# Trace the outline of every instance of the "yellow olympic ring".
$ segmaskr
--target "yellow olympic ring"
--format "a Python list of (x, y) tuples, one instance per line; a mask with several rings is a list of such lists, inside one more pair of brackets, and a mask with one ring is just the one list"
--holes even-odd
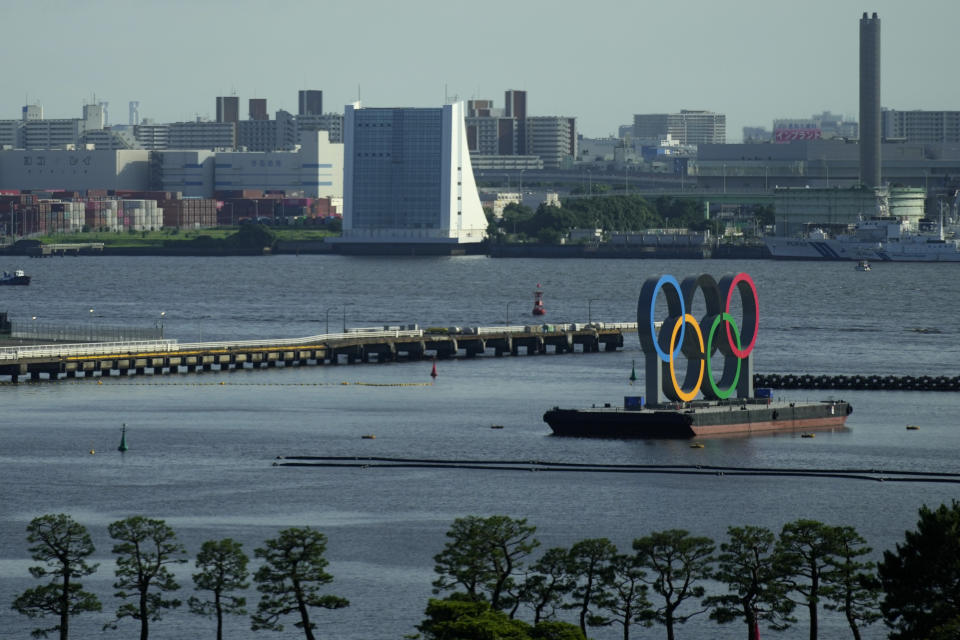
[(702, 384), (705, 368), (705, 362), (703, 358), (699, 358), (699, 365), (700, 369), (697, 381), (692, 390), (688, 391), (683, 390), (677, 380), (674, 364), (674, 352), (676, 345), (677, 334), (684, 322), (688, 323), (693, 329), (699, 343), (699, 353), (705, 353), (704, 340), (701, 329), (695, 318), (690, 314), (686, 314), (681, 318), (677, 318), (672, 331), (669, 349), (669, 366), (672, 383), (679, 400), (686, 402), (692, 401), (699, 391)]

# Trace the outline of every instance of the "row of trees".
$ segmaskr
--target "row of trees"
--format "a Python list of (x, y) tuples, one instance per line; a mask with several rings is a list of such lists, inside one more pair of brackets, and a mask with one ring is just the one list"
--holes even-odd
[[(40, 638), (57, 631), (61, 640), (67, 640), (71, 618), (82, 613), (102, 611), (102, 605), (95, 594), (85, 591), (79, 580), (96, 572), (98, 565), (87, 562), (96, 549), (86, 528), (66, 514), (51, 514), (32, 519), (27, 528), (30, 556), (41, 564), (30, 568), (31, 576), (50, 581), (25, 591), (16, 598), (11, 608), (32, 618), (53, 617), (57, 622), (52, 627), (35, 629), (31, 635)], [(310, 527), (285, 529), (254, 552), (263, 563), (252, 577), (261, 596), (256, 610), (251, 616), (251, 629), (283, 630), (282, 618), (292, 615), (308, 640), (313, 640), (315, 625), (310, 618), (310, 607), (337, 609), (350, 605), (346, 599), (320, 593), (320, 588), (334, 580), (325, 570), (326, 537)], [(169, 566), (187, 562), (186, 552), (173, 530), (164, 521), (136, 516), (110, 523), (108, 530), (115, 543), (112, 550), (116, 557), (115, 596), (123, 601), (105, 627), (114, 629), (126, 617), (140, 622), (140, 640), (148, 640), (150, 622), (161, 620), (163, 612), (183, 604), (171, 594), (181, 588)], [(216, 619), (216, 640), (222, 640), (224, 615), (247, 615), (246, 599), (235, 592), (249, 588), (248, 558), (239, 542), (227, 538), (205, 541), (195, 561), (198, 572), (192, 575), (197, 595), (188, 598), (190, 612)]]
[[(432, 599), (419, 630), (426, 640), (501, 638), (585, 639), (589, 627), (619, 625), (626, 640), (634, 627), (664, 626), (667, 639), (674, 640), (678, 626), (703, 613), (719, 623), (743, 622), (749, 639), (757, 640), (761, 623), (779, 631), (797, 622), (796, 608), (805, 609), (811, 640), (818, 638), (820, 608), (843, 614), (855, 639), (859, 640), (861, 627), (885, 619), (894, 640), (922, 639), (941, 640), (960, 638), (960, 502), (934, 510), (922, 507), (917, 532), (907, 532), (906, 542), (885, 553), (879, 565), (865, 559), (872, 551), (853, 527), (829, 525), (805, 518), (784, 525), (779, 534), (759, 526), (730, 527), (719, 549), (713, 540), (676, 529), (657, 532), (633, 541), (631, 552), (622, 552), (607, 538), (581, 540), (568, 548), (552, 548), (528, 565), (539, 542), (534, 538), (535, 526), (504, 516), (458, 518), (446, 535), (451, 539), (435, 558), (434, 594), (450, 592), (445, 599)], [(572, 625), (556, 620), (561, 611), (571, 612), (579, 624)], [(530, 624), (517, 618), (521, 609), (529, 613)]]
[[(501, 516), (457, 518), (447, 533), (449, 540), (435, 559), (434, 595), (449, 592), (444, 599), (431, 599), (417, 636), (430, 640), (585, 640), (588, 627), (619, 625), (626, 640), (634, 627), (664, 626), (668, 640), (674, 640), (678, 626), (703, 613), (719, 623), (743, 622), (750, 640), (758, 639), (760, 623), (779, 630), (796, 623), (795, 609), (805, 608), (811, 640), (818, 638), (820, 607), (843, 614), (855, 640), (860, 640), (860, 628), (884, 618), (894, 640), (949, 640), (960, 636), (960, 502), (933, 509), (921, 507), (918, 526), (877, 564), (865, 559), (872, 551), (854, 528), (803, 519), (785, 524), (778, 535), (762, 526), (730, 527), (722, 543), (675, 528), (634, 539), (631, 551), (621, 552), (608, 538), (583, 539), (568, 548), (550, 548), (533, 561), (532, 553), (541, 545), (526, 520)], [(350, 605), (346, 599), (320, 591), (334, 579), (326, 570), (326, 537), (307, 527), (285, 529), (254, 552), (261, 565), (252, 576), (261, 600), (250, 617), (252, 629), (283, 630), (282, 620), (291, 615), (308, 640), (315, 639), (311, 608), (339, 609)], [(33, 630), (34, 638), (54, 632), (66, 640), (72, 616), (103, 610), (95, 594), (85, 591), (80, 580), (98, 569), (87, 560), (96, 551), (87, 529), (66, 514), (36, 517), (27, 527), (30, 556), (40, 564), (29, 569), (34, 578), (50, 581), (19, 594), (11, 608), (32, 618), (55, 617), (55, 626)], [(104, 628), (115, 628), (126, 617), (140, 622), (140, 640), (148, 640), (149, 623), (160, 620), (164, 611), (181, 605), (173, 594), (180, 588), (169, 566), (187, 562), (185, 549), (165, 521), (136, 516), (109, 524), (116, 562), (115, 595), (123, 601)], [(194, 595), (187, 600), (190, 612), (217, 618), (217, 640), (222, 640), (224, 615), (247, 615), (245, 598), (236, 593), (249, 588), (248, 558), (240, 543), (229, 538), (205, 541), (195, 559)], [(578, 624), (558, 619), (566, 611)], [(517, 617), (524, 610), (530, 623)]]
[[(698, 201), (661, 196), (651, 201), (639, 195), (617, 195), (604, 197), (567, 199), (561, 207), (541, 205), (535, 210), (522, 205), (512, 204), (506, 206), (501, 219), (490, 219), (489, 232), (493, 238), (503, 240), (510, 236), (521, 239), (534, 239), (546, 243), (556, 243), (572, 229), (586, 229), (599, 228), (609, 231), (641, 231), (653, 228), (678, 228), (696, 231), (709, 230), (717, 234), (723, 230), (723, 224), (715, 220), (705, 219), (702, 206)], [(772, 224), (774, 212), (768, 207), (759, 207), (754, 213), (759, 225)]]

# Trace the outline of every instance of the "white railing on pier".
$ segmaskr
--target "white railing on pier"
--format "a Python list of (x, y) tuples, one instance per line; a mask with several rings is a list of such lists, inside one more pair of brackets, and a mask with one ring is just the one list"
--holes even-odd
[(345, 333), (322, 334), (300, 338), (260, 340), (226, 341), (191, 343), (182, 343), (178, 346), (180, 351), (239, 348), (247, 347), (254, 348), (290, 347), (320, 344), (343, 340), (355, 340), (359, 338), (417, 338), (423, 336), (423, 330), (373, 330), (350, 331)]
[(508, 333), (545, 334), (569, 331), (585, 331), (601, 329), (611, 329), (632, 331), (637, 329), (637, 322), (593, 322), (591, 323), (568, 323), (537, 325), (512, 325), (481, 327), (473, 329), (465, 329), (460, 333), (469, 333), (476, 332), (477, 334)]
[[(34, 345), (0, 347), (0, 360), (17, 360), (33, 358), (160, 353), (240, 348), (276, 348), (323, 344), (369, 338), (422, 338), (426, 332), (421, 329), (387, 330), (372, 328), (368, 329), (352, 329), (347, 332), (317, 335), (298, 338), (181, 343), (174, 339)], [(448, 331), (450, 335), (474, 335), (516, 333), (530, 334), (585, 330), (603, 328), (626, 330), (636, 330), (637, 323), (605, 323), (541, 325), (509, 325), (484, 327), (456, 328)]]
[(136, 354), (175, 351), (179, 348), (176, 340), (147, 340), (145, 341), (130, 341), (91, 343), (24, 345), (0, 348), (0, 360), (17, 360), (33, 358), (98, 355)]

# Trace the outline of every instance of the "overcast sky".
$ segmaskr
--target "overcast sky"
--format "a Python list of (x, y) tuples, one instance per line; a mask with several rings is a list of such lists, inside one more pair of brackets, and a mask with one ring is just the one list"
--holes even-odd
[(40, 102), (47, 118), (80, 117), (83, 103), (108, 100), (111, 124), (127, 124), (129, 100), (140, 101), (139, 115), (163, 122), (215, 117), (215, 96), (239, 95), (242, 118), (246, 118), (248, 97), (267, 98), (270, 114), (281, 108), (296, 113), (298, 89), (322, 89), (325, 111), (339, 111), (359, 95), (366, 106), (440, 106), (446, 96), (492, 98), (500, 108), (506, 88), (528, 91), (528, 115), (576, 116), (580, 132), (592, 138), (615, 134), (619, 125), (631, 123), (633, 114), (705, 109), (727, 115), (728, 141), (740, 141), (742, 126), (771, 126), (773, 118), (804, 117), (826, 110), (858, 118), (858, 24), (863, 11), (877, 12), (881, 20), (883, 106), (896, 109), (960, 110), (960, 0), (872, 0), (871, 5), (842, 0), (672, 0), (348, 0), (163, 0), (0, 0), (2, 73), (0, 119), (19, 119), (22, 105)]

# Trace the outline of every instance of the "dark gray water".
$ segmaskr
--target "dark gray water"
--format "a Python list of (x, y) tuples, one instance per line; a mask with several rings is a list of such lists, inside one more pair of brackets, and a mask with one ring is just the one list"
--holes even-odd
[[(640, 363), (639, 341), (632, 335), (621, 353), (443, 361), (431, 386), (429, 362), (283, 369), (0, 386), (0, 638), (27, 638), (34, 624), (8, 608), (16, 593), (32, 585), (24, 527), (36, 515), (65, 511), (91, 529), (101, 567), (85, 584), (100, 595), (107, 611), (78, 618), (75, 637), (133, 637), (137, 625), (126, 620), (117, 632), (99, 631), (115, 607), (108, 523), (135, 514), (166, 519), (194, 555), (204, 540), (232, 536), (251, 550), (285, 526), (314, 526), (328, 535), (332, 592), (352, 600), (349, 609), (316, 613), (320, 637), (354, 640), (398, 638), (413, 631), (430, 596), (433, 561), (454, 518), (470, 514), (523, 516), (536, 526), (544, 548), (604, 535), (626, 550), (634, 537), (676, 526), (720, 540), (730, 525), (757, 524), (774, 528), (800, 517), (856, 526), (877, 551), (892, 547), (915, 522), (918, 506), (948, 501), (959, 494), (955, 485), (800, 478), (419, 469), (304, 469), (271, 466), (277, 455), (326, 455), (538, 460), (589, 463), (674, 464), (956, 471), (960, 401), (954, 393), (844, 392), (855, 408), (846, 430), (806, 439), (790, 435), (709, 440), (704, 449), (692, 449), (684, 442), (612, 442), (553, 438), (540, 416), (548, 407), (613, 402), (639, 392), (627, 381), (634, 358)], [(748, 271), (760, 291), (760, 329), (755, 368), (759, 372), (958, 374), (956, 265), (879, 264), (869, 273), (855, 272), (852, 265), (760, 262), (437, 259), (376, 259), (278, 256), (261, 258), (65, 258), (23, 262), (34, 279), (30, 287), (0, 289), (0, 308), (18, 320), (151, 326), (163, 315), (167, 337), (191, 340), (303, 336), (353, 326), (411, 323), (444, 327), (529, 322), (535, 284), (542, 283), (549, 322), (587, 321), (632, 321), (642, 280), (654, 274)], [(178, 610), (150, 627), (154, 638), (203, 637), (214, 623)], [(742, 627), (695, 620), (680, 637), (743, 637)], [(254, 638), (245, 618), (227, 620), (229, 638)], [(821, 637), (848, 637), (844, 622), (828, 616)], [(121, 423), (128, 424), (129, 453), (116, 453)], [(806, 638), (803, 623), (790, 631), (764, 637)], [(791, 392), (791, 399), (820, 399), (816, 392)], [(191, 564), (180, 568), (183, 586), (190, 586)], [(883, 626), (874, 626), (865, 637), (885, 637)], [(617, 638), (616, 630), (600, 630), (593, 637)], [(279, 638), (300, 636), (291, 624)]]

